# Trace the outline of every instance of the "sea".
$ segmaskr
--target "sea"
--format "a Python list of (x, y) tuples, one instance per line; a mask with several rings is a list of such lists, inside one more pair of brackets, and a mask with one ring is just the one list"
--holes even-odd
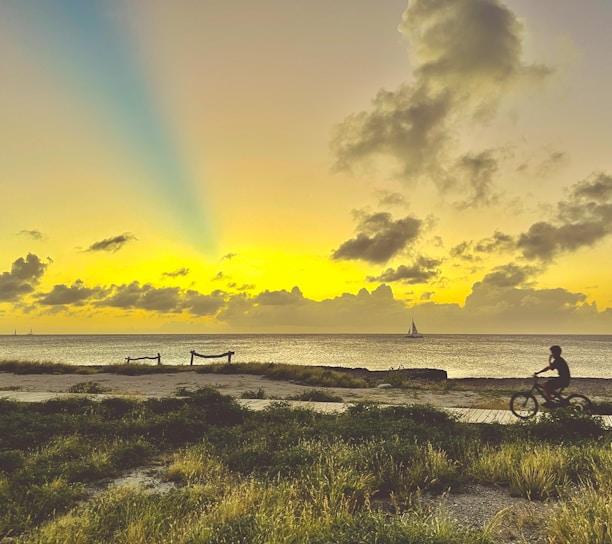
[[(49, 362), (79, 365), (109, 365), (126, 363), (126, 358), (156, 357), (159, 352), (162, 365), (190, 365), (192, 351), (204, 355), (218, 355), (233, 351), (232, 363), (250, 362), (332, 366), (378, 370), (405, 368), (432, 368), (445, 370), (449, 378), (485, 377), (491, 378), (528, 377), (548, 364), (549, 346), (556, 344), (560, 345), (574, 377), (612, 378), (612, 335), (520, 335), (434, 334), (415, 339), (398, 334), (222, 334), (182, 335), (178, 334), (120, 335), (0, 335), (0, 360)], [(199, 365), (227, 361), (227, 358), (207, 359), (195, 357), (194, 364)], [(158, 364), (152, 360), (143, 360), (148, 364)]]

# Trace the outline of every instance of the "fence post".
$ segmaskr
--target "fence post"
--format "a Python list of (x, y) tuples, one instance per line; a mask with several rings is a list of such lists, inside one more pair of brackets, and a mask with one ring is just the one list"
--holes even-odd
[(194, 355), (195, 351), (193, 350), (190, 352), (191, 354), (190, 366), (194, 365), (193, 364), (194, 359)]

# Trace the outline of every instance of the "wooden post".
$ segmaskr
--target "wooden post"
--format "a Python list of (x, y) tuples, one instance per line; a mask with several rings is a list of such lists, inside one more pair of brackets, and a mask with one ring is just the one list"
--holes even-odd
[(190, 366), (194, 365), (193, 364), (194, 359), (194, 355), (195, 351), (193, 350), (190, 352), (191, 354)]
[(158, 351), (157, 357), (158, 365), (161, 365), (161, 355)]

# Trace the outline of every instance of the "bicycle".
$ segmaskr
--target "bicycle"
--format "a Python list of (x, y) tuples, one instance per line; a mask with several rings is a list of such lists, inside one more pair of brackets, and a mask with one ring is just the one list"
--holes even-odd
[[(518, 392), (512, 395), (510, 402), (510, 409), (515, 416), (522, 419), (528, 419), (534, 417), (537, 413), (539, 409), (539, 404), (535, 394), (537, 392), (546, 400), (543, 386), (538, 382), (539, 377), (534, 374), (534, 383), (529, 391)], [(592, 403), (590, 399), (584, 395), (580, 394), (571, 394), (565, 397), (561, 394), (564, 388), (562, 388), (553, 392), (553, 400), (546, 402), (546, 407), (555, 408), (565, 408), (580, 413), (592, 413)]]

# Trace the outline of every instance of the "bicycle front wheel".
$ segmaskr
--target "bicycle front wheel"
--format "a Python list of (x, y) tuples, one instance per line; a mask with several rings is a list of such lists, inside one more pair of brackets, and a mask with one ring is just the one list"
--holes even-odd
[(510, 401), (510, 409), (515, 416), (524, 419), (532, 418), (538, 411), (538, 402), (534, 395), (528, 392), (521, 392), (513, 394)]
[(579, 394), (572, 394), (567, 398), (567, 402), (570, 409), (575, 412), (591, 414), (593, 410), (592, 404), (591, 400), (587, 397), (583, 395)]

